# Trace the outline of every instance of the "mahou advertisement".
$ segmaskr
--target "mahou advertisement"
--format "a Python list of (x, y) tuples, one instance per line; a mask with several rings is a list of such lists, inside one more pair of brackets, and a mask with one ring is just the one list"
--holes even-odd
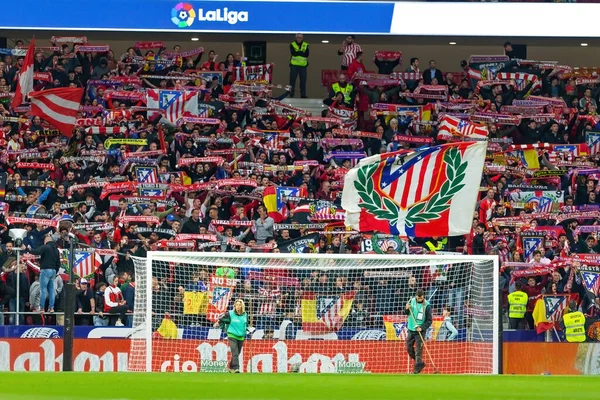
[[(244, 372), (248, 372), (251, 366), (253, 372), (294, 373), (410, 373), (412, 369), (403, 342), (369, 341), (365, 340), (345, 341), (291, 340), (287, 341), (267, 340), (246, 341), (240, 361)], [(153, 372), (223, 372), (226, 368), (231, 355), (226, 341), (174, 340), (160, 339), (153, 342)], [(139, 353), (130, 353), (131, 340), (126, 339), (82, 339), (74, 341), (74, 371), (112, 372), (116, 371), (145, 370), (145, 351), (141, 347)], [(62, 339), (6, 339), (0, 341), (0, 371), (62, 371)], [(433, 357), (439, 360), (454, 360), (450, 362), (442, 362), (437, 365), (441, 373), (450, 374), (479, 373), (491, 373), (491, 360), (482, 360), (476, 357), (471, 360), (464, 356), (467, 351), (477, 353), (490, 352), (491, 344), (432, 342), (428, 347)], [(427, 367), (423, 373), (432, 373)]]

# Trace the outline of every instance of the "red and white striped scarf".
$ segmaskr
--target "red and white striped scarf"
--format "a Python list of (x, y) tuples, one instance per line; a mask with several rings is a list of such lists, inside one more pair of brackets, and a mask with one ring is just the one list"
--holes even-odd
[(511, 73), (507, 72), (499, 72), (496, 77), (497, 79), (506, 80), (515, 80), (519, 90), (523, 90), (530, 82), (534, 82), (531, 90), (541, 89), (542, 85), (538, 78), (535, 74), (515, 72)]
[(273, 73), (273, 63), (268, 63), (270, 64), (265, 64), (249, 66), (237, 67), (234, 70), (234, 81), (267, 81), (271, 84)]

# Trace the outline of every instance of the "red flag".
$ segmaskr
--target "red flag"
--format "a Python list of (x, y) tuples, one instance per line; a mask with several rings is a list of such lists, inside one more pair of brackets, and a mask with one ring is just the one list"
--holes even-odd
[(34, 74), (34, 64), (35, 42), (36, 40), (32, 39), (25, 57), (23, 66), (20, 72), (13, 100), (11, 103), (11, 109), (24, 103), (26, 96), (30, 94), (33, 90)]
[(46, 90), (30, 93), (31, 105), (30, 115), (37, 116), (45, 120), (55, 127), (65, 135), (70, 137), (76, 122), (76, 116), (78, 112), (81, 99), (84, 92), (84, 88), (58, 88), (56, 89)]

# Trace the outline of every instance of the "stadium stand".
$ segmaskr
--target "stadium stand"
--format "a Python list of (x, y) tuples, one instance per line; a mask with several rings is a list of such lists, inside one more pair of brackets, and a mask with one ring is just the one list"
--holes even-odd
[[(64, 101), (61, 107), (48, 110), (44, 101), (13, 103), (28, 46), (21, 41), (15, 49), (2, 49), (0, 68), (0, 174), (1, 254), (0, 306), (9, 310), (0, 323), (15, 324), (17, 275), (15, 247), (8, 230), (19, 226), (28, 230), (21, 248), (19, 304), (21, 324), (60, 324), (64, 298), (60, 291), (69, 269), (65, 254), (73, 235), (78, 239), (74, 273), (78, 276), (78, 324), (113, 325), (128, 324), (126, 314), (132, 312), (133, 256), (144, 257), (149, 250), (250, 252), (426, 254), (434, 251), (498, 255), (502, 263), (501, 280), (505, 297), (514, 292), (516, 282), (524, 281), (529, 298), (524, 326), (533, 330), (536, 301), (542, 294), (569, 295), (587, 315), (595, 315), (599, 305), (596, 270), (600, 262), (597, 234), (600, 218), (598, 157), (600, 138), (598, 71), (539, 61), (511, 59), (510, 55), (465, 57), (462, 71), (445, 73), (435, 68), (435, 60), (404, 59), (396, 50), (364, 55), (356, 44), (341, 50), (343, 71), (334, 69), (321, 72), (321, 81), (331, 94), (310, 113), (298, 105), (307, 104), (290, 98), (291, 87), (271, 84), (273, 64), (247, 65), (239, 53), (231, 53), (222, 61), (214, 61), (210, 52), (199, 47), (188, 51), (164, 48), (162, 42), (138, 42), (120, 57), (104, 46), (88, 46), (83, 38), (56, 37), (51, 47), (36, 47), (33, 63), (35, 92), (64, 88), (82, 88), (78, 110), (65, 131)], [(390, 151), (404, 151), (442, 142), (437, 127), (444, 120), (482, 124), (489, 129), (488, 151), (472, 233), (464, 237), (405, 238), (346, 230), (340, 200), (346, 172), (364, 157)], [(442, 285), (435, 303), (437, 316), (461, 283), (453, 281), (453, 271), (421, 269), (360, 294), (348, 323), (366, 327), (382, 323), (371, 316), (396, 313), (402, 304), (377, 304), (389, 290)], [(359, 287), (361, 283), (308, 275), (301, 285)], [(48, 281), (48, 257), (54, 242), (63, 254), (55, 285)], [(264, 302), (264, 315), (299, 312), (289, 300)], [(168, 278), (156, 284), (159, 295), (169, 296), (179, 290)], [(199, 270), (192, 272), (187, 285), (201, 285), (214, 271)], [(460, 327), (465, 298), (458, 295), (452, 304)], [(53, 286), (57, 297), (54, 307), (39, 300), (49, 297)], [(250, 280), (244, 288), (259, 297), (258, 287)], [(273, 289), (264, 296), (278, 297), (281, 293)], [(28, 116), (37, 107), (38, 116)]]

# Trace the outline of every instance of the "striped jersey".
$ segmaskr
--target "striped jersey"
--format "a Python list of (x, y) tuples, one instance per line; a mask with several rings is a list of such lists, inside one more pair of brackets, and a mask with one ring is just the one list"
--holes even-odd
[(351, 62), (357, 58), (357, 54), (358, 52), (362, 52), (362, 50), (361, 46), (355, 43), (351, 43), (353, 44), (347, 45), (344, 47), (344, 51), (342, 57), (342, 61), (341, 65), (344, 67), (348, 67), (351, 63)]

